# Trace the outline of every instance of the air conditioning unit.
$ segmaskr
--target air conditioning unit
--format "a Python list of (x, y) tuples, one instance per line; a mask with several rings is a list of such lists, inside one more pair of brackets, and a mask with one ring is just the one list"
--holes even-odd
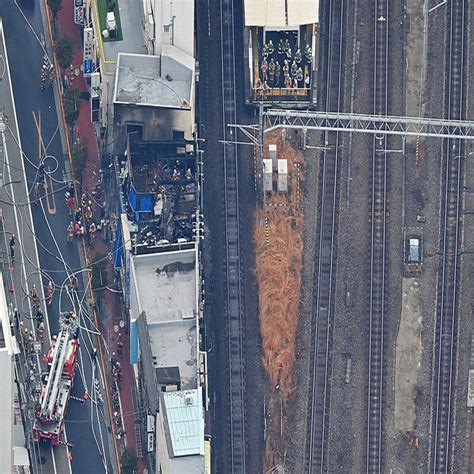
[(192, 392), (187, 392), (185, 393), (184, 404), (187, 405), (189, 405), (188, 406), (193, 404), (193, 396)]

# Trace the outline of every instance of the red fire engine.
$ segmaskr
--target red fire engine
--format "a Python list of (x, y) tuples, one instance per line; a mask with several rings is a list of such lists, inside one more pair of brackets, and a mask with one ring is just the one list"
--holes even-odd
[(61, 443), (61, 434), (69, 399), (71, 394), (77, 362), (76, 360), (78, 344), (77, 333), (77, 325), (75, 313), (71, 312), (66, 316), (61, 316), (61, 330), (57, 336), (53, 336), (50, 349), (44, 359), (47, 364), (47, 372), (42, 378), (42, 390), (39, 402), (36, 407), (33, 434), (35, 440), (49, 440), (55, 446)]

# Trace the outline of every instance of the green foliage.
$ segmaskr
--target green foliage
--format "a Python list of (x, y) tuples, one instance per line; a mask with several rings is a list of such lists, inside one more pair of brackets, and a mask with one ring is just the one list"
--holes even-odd
[(121, 458), (121, 469), (123, 474), (133, 474), (137, 469), (138, 461), (137, 456), (134, 450), (129, 447), (125, 447), (122, 453)]
[(92, 263), (92, 287), (97, 302), (99, 302), (103, 295), (105, 288), (107, 284), (107, 262), (108, 260), (106, 254), (97, 254), (94, 259)]
[(56, 17), (57, 13), (62, 9), (62, 0), (47, 0), (47, 3), (54, 17)]
[(62, 68), (66, 68), (71, 65), (74, 49), (74, 43), (73, 39), (69, 36), (65, 35), (60, 35), (56, 41), (55, 46), (55, 51), (57, 59), (59, 63)]
[(87, 161), (88, 155), (88, 142), (86, 137), (76, 140), (72, 148), (74, 173), (75, 177), (78, 181), (82, 182), (82, 177), (85, 166)]
[(77, 87), (71, 86), (64, 90), (63, 98), (64, 110), (66, 121), (69, 126), (73, 125), (79, 116), (81, 96), (80, 95), (80, 91)]

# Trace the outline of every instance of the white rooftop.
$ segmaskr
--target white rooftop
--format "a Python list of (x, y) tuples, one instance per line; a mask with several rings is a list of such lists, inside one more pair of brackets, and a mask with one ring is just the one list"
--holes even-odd
[(156, 367), (179, 367), (181, 380), (181, 388), (186, 389), (192, 389), (197, 387), (197, 320), (197, 274), (195, 249), (133, 256), (134, 273), (138, 290), (138, 301), (140, 312), (145, 311), (146, 315), (152, 353)]
[(245, 18), (245, 25), (248, 26), (287, 27), (293, 27), (316, 23), (319, 21), (319, 2), (312, 0), (244, 0)]
[(114, 96), (114, 103), (120, 103), (169, 108), (190, 109), (193, 99), (194, 60), (184, 53), (173, 46), (163, 45), (163, 51), (161, 56), (157, 56), (137, 54), (119, 54), (118, 58)]
[(162, 409), (164, 408), (169, 438), (171, 442), (172, 456), (174, 457), (196, 455), (204, 456), (204, 418), (201, 388), (194, 390), (167, 392), (162, 393), (163, 399)]

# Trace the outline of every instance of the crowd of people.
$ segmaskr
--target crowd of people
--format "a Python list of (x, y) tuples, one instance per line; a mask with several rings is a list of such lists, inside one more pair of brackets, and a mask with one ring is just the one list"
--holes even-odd
[(125, 432), (122, 420), (120, 398), (119, 392), (121, 388), (122, 374), (122, 369), (121, 364), (118, 358), (122, 358), (123, 354), (123, 342), (121, 333), (118, 333), (117, 348), (117, 353), (113, 352), (110, 359), (111, 365), (111, 373), (113, 382), (111, 385), (112, 394), (113, 416), (116, 427), (116, 437), (120, 439), (124, 436)]
[(312, 57), (312, 48), (307, 44), (303, 52), (298, 48), (293, 52), (288, 38), (281, 38), (276, 49), (271, 39), (263, 47), (262, 59), (260, 63), (260, 70), (261, 74), (256, 83), (256, 89), (264, 92), (272, 88), (285, 88), (289, 89), (306, 88), (310, 88), (310, 81)]
[(99, 226), (94, 222), (93, 218), (92, 203), (88, 198), (86, 194), (82, 194), (80, 205), (74, 211), (74, 187), (71, 185), (65, 195), (66, 203), (70, 213), (75, 218), (69, 224), (67, 228), (67, 242), (72, 243), (75, 237), (82, 238), (80, 237), (85, 237), (89, 245), (92, 246), (95, 240), (95, 235)]

